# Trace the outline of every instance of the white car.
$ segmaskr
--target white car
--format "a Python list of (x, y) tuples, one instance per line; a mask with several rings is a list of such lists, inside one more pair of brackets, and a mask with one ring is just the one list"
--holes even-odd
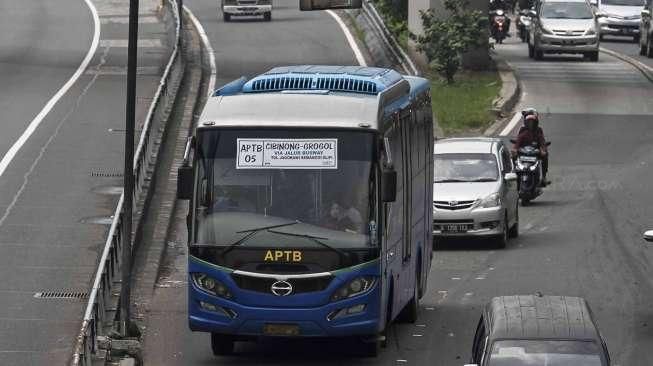
[(598, 7), (598, 11), (602, 16), (598, 18), (599, 27), (601, 39), (606, 35), (625, 36), (633, 37), (634, 42), (639, 42), (640, 34), (639, 26), (641, 19), (641, 12), (644, 8), (645, 0), (592, 0), (592, 4)]
[(644, 233), (644, 238), (646, 241), (653, 242), (653, 230), (649, 230)]
[(224, 21), (229, 22), (232, 16), (255, 16), (262, 15), (265, 21), (271, 21), (272, 4), (272, 0), (221, 0), (221, 7)]
[(517, 178), (508, 148), (501, 139), (493, 138), (453, 138), (435, 141), (434, 150), (433, 223), (433, 236), (437, 247), (438, 239), (457, 237), (472, 237), (492, 239), (496, 241), (498, 247), (505, 248), (508, 238), (519, 235), (519, 216)]

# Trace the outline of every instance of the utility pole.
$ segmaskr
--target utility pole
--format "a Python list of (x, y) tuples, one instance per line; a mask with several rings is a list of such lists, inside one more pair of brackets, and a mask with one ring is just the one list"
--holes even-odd
[(120, 297), (120, 328), (122, 336), (128, 336), (131, 321), (130, 310), (131, 288), (132, 250), (133, 197), (134, 185), (133, 163), (134, 159), (134, 141), (136, 93), (138, 25), (139, 0), (130, 0), (129, 13), (128, 53), (127, 80), (125, 132), (124, 176), (122, 234), (121, 292)]

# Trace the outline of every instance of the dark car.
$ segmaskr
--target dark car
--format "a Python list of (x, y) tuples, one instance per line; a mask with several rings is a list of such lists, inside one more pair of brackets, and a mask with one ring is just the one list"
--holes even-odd
[(610, 360), (607, 347), (595, 323), (589, 306), (583, 298), (562, 296), (515, 295), (511, 296), (494, 297), (485, 307), (478, 325), (473, 343), (471, 364), (483, 366), (610, 366)]

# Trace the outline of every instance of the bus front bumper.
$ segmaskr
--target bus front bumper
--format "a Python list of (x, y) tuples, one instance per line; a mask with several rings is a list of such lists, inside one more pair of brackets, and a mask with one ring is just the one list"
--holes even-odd
[(339, 337), (359, 335), (372, 335), (379, 332), (379, 308), (380, 292), (378, 284), (367, 293), (349, 299), (331, 303), (318, 307), (302, 308), (290, 307), (286, 308), (272, 307), (250, 306), (241, 305), (236, 302), (209, 295), (190, 286), (188, 309), (190, 330), (195, 331), (255, 337), (264, 336), (330, 337)]

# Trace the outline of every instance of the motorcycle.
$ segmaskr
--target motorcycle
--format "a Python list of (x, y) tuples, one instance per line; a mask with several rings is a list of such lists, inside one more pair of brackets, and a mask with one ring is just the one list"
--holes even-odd
[[(520, 148), (517, 153), (517, 157), (515, 161), (515, 172), (518, 176), (518, 185), (519, 197), (522, 201), (522, 205), (527, 205), (535, 198), (542, 194), (542, 184), (543, 170), (540, 150), (536, 142), (529, 146), (525, 146)], [(548, 147), (552, 142), (546, 142)], [(511, 140), (512, 144), (517, 141)]]
[(492, 36), (498, 44), (502, 44), (507, 35), (508, 30), (507, 19), (505, 12), (501, 9), (497, 9), (490, 12), (491, 22), (491, 34)]
[(517, 32), (522, 42), (527, 42), (528, 38), (528, 34), (530, 27), (532, 23), (532, 10), (521, 10), (517, 18), (516, 22)]

